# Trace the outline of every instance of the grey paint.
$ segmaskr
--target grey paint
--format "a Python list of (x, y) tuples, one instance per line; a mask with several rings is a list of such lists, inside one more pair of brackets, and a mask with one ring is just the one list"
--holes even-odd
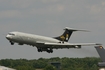
[(105, 62), (105, 49), (103, 47), (97, 46), (95, 47), (102, 61)]

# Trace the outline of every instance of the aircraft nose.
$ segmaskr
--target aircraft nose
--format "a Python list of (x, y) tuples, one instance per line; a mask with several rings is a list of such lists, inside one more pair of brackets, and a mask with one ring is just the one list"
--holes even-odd
[(8, 39), (9, 37), (7, 34), (6, 38)]
[(11, 39), (11, 36), (9, 35), (6, 36), (7, 39)]

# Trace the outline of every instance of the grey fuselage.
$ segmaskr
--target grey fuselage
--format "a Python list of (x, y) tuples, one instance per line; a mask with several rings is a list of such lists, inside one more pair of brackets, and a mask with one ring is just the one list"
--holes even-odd
[(5, 37), (9, 40), (20, 44), (27, 44), (31, 45), (36, 46), (36, 43), (43, 43), (47, 42), (56, 43), (61, 42), (59, 40), (49, 37), (42, 36), (38, 35), (31, 34), (19, 32), (11, 32)]

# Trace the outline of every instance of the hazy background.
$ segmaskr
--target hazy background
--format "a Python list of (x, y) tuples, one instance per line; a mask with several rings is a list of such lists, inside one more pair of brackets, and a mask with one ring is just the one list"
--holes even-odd
[(63, 0), (0, 0), (0, 59), (4, 59), (8, 58), (15, 59), (23, 58), (28, 59), (37, 59), (42, 57), (42, 58), (61, 57), (99, 57), (99, 56), (94, 47), (95, 46), (87, 46), (83, 47), (80, 49), (64, 49), (54, 50), (54, 52), (50, 54), (46, 52), (41, 53), (37, 52), (37, 51), (36, 47), (34, 47), (27, 45), (19, 46), (21, 45), (16, 44), (12, 46), (9, 42), (5, 37), (8, 33), (9, 32), (14, 31), (18, 31), (30, 33), (47, 36), (52, 37), (58, 36), (62, 34), (64, 31), (62, 30), (66, 27), (68, 27), (80, 29), (85, 29), (90, 31), (92, 32), (77, 32), (73, 33), (69, 41), (69, 42), (74, 43), (101, 43), (104, 47), (105, 37), (105, 0)]

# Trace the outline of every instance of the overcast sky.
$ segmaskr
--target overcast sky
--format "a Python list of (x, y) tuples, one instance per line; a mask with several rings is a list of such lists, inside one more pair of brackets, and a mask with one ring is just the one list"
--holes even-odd
[(12, 46), (9, 42), (5, 37), (6, 36), (8, 32), (15, 31), (19, 31), (24, 32), (41, 35), (52, 37), (58, 36), (62, 34), (64, 31), (62, 30), (66, 27), (69, 27), (79, 29), (85, 29), (91, 31), (89, 32), (77, 32), (73, 33), (69, 41), (69, 42), (74, 43), (99, 43), (103, 44), (104, 47), (105, 45), (105, 4), (105, 0), (63, 0), (0, 0), (0, 59), (4, 59), (9, 58), (14, 59), (18, 59), (22, 58), (27, 59), (37, 59), (42, 57), (42, 58), (61, 57), (84, 57), (99, 57), (99, 56), (94, 47), (95, 46), (84, 46), (80, 49), (64, 49), (54, 50), (54, 52), (50, 54), (46, 52), (41, 53), (37, 52), (37, 51), (36, 47), (32, 47), (28, 45), (25, 45), (21, 46), (17, 44), (16, 44)]

